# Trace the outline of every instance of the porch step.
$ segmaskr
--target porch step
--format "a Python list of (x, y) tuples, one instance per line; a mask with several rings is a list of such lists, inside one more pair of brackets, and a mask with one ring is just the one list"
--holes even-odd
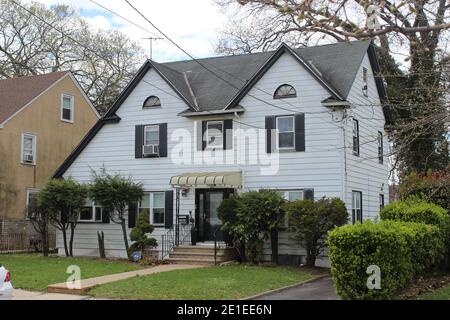
[[(213, 265), (214, 263), (214, 247), (208, 246), (201, 246), (181, 246), (175, 247), (173, 251), (169, 255), (168, 261), (172, 263), (192, 264)], [(219, 263), (235, 260), (236, 258), (236, 253), (235, 249), (231, 248), (218, 248), (216, 255), (216, 262)]]

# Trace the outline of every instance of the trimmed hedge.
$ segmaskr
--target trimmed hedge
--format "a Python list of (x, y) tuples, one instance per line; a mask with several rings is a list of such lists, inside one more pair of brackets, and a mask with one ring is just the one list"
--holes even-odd
[(381, 220), (392, 220), (408, 222), (415, 222), (428, 224), (437, 226), (441, 228), (447, 228), (449, 217), (447, 210), (435, 204), (427, 202), (415, 197), (413, 197), (406, 200), (391, 203), (381, 210), (380, 214)]
[[(384, 221), (377, 223), (367, 221), (362, 224), (350, 225), (337, 228), (330, 232), (328, 236), (329, 254), (333, 279), (338, 293), (342, 299), (389, 299), (394, 297), (400, 290), (408, 285), (418, 274), (440, 262), (444, 258), (445, 246), (442, 235), (438, 227), (419, 223), (391, 221)], [(365, 272), (370, 265), (378, 265), (381, 270), (381, 290), (368, 290), (367, 283), (369, 275)]]

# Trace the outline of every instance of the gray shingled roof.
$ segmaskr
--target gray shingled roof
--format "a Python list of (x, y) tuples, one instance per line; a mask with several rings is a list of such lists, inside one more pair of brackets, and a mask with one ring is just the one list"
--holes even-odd
[[(198, 60), (233, 85), (228, 84), (218, 78), (195, 61), (179, 61), (155, 65), (179, 91), (182, 95), (195, 105), (194, 100), (185, 79), (187, 78), (200, 110), (214, 110), (223, 109), (258, 71), (271, 56), (274, 52), (260, 53), (200, 59)], [(315, 67), (330, 86), (334, 88), (346, 99), (354, 79), (364, 56), (371, 42), (365, 41), (356, 41), (348, 43), (344, 42), (320, 46), (295, 49), (294, 51), (304, 60)]]

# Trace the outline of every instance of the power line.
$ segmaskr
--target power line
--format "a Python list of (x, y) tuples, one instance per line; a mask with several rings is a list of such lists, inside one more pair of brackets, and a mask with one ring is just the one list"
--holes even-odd
[[(190, 58), (197, 63), (206, 70), (222, 81), (239, 91), (242, 89), (236, 86), (232, 83), (221, 76), (209, 68), (203, 63), (197, 59), (179, 45), (158, 27), (142, 13), (134, 6), (127, 0), (123, 0), (135, 11), (144, 19), (155, 29), (176, 47), (184, 53)], [(298, 112), (299, 110), (293, 105), (286, 101), (282, 102), (289, 104), (295, 108), (295, 110), (288, 109), (268, 102), (260, 98), (254, 96), (247, 92), (247, 95), (261, 102), (269, 105), (279, 109), (291, 112)], [(245, 83), (247, 81), (239, 78), (233, 75), (228, 73), (228, 74), (241, 81)], [(273, 95), (261, 89), (257, 89), (271, 96)]]

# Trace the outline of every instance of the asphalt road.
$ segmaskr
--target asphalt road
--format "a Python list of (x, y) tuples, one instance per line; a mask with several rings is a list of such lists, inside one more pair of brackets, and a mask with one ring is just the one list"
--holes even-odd
[(291, 288), (275, 293), (260, 297), (254, 300), (340, 300), (339, 296), (336, 294), (331, 277), (326, 277), (295, 287)]

